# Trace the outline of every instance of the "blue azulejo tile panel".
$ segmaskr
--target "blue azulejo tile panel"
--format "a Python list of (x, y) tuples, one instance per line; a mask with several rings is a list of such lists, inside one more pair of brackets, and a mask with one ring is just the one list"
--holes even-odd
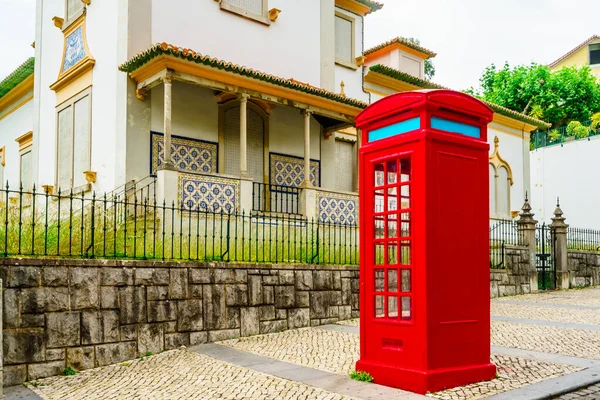
[(239, 201), (240, 185), (239, 180), (190, 174), (180, 173), (178, 184), (178, 200), (185, 210), (194, 210), (207, 211), (221, 213), (239, 213)]
[[(217, 173), (217, 161), (218, 147), (217, 143), (210, 142), (180, 137), (176, 136), (172, 136), (171, 148), (172, 160), (180, 171), (194, 173)], [(157, 170), (164, 162), (164, 151), (163, 134), (151, 132), (151, 174), (155, 174)]]
[(84, 44), (83, 39), (83, 33), (81, 25), (80, 27), (73, 31), (66, 39), (66, 45), (65, 50), (64, 63), (62, 68), (62, 72), (65, 72), (86, 57), (86, 53)]
[[(299, 187), (304, 180), (304, 159), (299, 157), (285, 155), (274, 153), (270, 153), (270, 180), (271, 184), (291, 187)], [(311, 160), (310, 171), (310, 179), (313, 185), (316, 187), (320, 186), (320, 162), (317, 160)]]
[(334, 193), (320, 192), (317, 195), (317, 213), (319, 222), (352, 225), (356, 225), (358, 221), (358, 196), (346, 195)]

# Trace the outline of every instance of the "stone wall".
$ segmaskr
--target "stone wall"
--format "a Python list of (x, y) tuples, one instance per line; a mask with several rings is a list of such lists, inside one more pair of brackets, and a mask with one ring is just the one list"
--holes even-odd
[(298, 265), (270, 265), (116, 261), (49, 259), (0, 259), (4, 306), (4, 385), (8, 386), (35, 379), (60, 374), (67, 365), (80, 370), (116, 363), (152, 352), (238, 337), (330, 323), (359, 316), (358, 267)]
[(490, 290), (491, 298), (530, 293), (531, 291), (530, 283), (528, 251), (528, 247), (506, 246), (505, 251), (504, 266), (506, 267), (502, 269), (490, 269)]
[(592, 286), (600, 284), (600, 253), (593, 252), (569, 250), (567, 253), (567, 263), (569, 274), (570, 287), (575, 287)]

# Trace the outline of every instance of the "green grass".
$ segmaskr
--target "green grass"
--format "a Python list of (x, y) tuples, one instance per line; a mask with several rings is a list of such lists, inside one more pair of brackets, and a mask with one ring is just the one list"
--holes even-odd
[(366, 372), (362, 371), (352, 371), (349, 375), (351, 379), (359, 381), (366, 382), (370, 383), (374, 381), (374, 380), (373, 376)]

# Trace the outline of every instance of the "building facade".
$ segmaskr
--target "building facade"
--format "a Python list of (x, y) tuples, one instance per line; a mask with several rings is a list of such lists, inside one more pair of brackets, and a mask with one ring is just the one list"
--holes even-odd
[(594, 35), (589, 38), (572, 49), (548, 65), (552, 71), (557, 71), (564, 67), (578, 67), (589, 66), (593, 74), (600, 79), (600, 36)]

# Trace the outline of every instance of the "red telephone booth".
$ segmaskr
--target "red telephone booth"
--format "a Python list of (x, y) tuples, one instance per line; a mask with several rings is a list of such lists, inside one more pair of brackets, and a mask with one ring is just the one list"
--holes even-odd
[(494, 116), (491, 109), (471, 96), (448, 90), (424, 90), (391, 95), (376, 102), (363, 111), (356, 119), (357, 126), (363, 133), (360, 151), (360, 318), (360, 359), (356, 365), (356, 370), (370, 372), (376, 383), (421, 393), (431, 392), (494, 378), (496, 369), (490, 361), (489, 228), (489, 188), (487, 126)]

